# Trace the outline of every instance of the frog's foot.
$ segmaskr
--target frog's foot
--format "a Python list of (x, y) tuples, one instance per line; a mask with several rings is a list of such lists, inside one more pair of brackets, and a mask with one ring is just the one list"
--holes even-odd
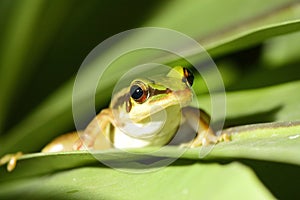
[(23, 154), (22, 152), (18, 152), (14, 154), (7, 154), (3, 156), (0, 160), (0, 166), (6, 164), (7, 164), (7, 171), (11, 172), (16, 166), (17, 161)]
[(205, 131), (205, 133), (203, 130), (203, 132), (199, 134), (190, 142), (181, 144), (180, 147), (184, 147), (195, 148), (197, 147), (210, 145), (219, 143), (220, 142), (226, 142), (231, 140), (230, 135), (226, 134), (222, 134), (219, 136), (217, 136), (209, 132)]
[(219, 137), (218, 135), (218, 142), (227, 142), (231, 141), (231, 136), (230, 135), (226, 133), (222, 133)]

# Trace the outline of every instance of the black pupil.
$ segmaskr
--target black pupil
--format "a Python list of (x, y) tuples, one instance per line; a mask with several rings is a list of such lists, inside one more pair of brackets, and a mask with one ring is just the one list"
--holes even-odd
[(136, 99), (136, 100), (141, 98), (142, 97), (144, 92), (143, 92), (142, 88), (136, 85), (133, 85), (130, 90), (131, 97), (134, 99)]

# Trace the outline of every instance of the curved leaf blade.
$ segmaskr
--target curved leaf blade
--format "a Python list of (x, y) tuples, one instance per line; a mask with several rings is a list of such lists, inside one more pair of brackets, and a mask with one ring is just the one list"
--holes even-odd
[[(224, 198), (238, 198), (242, 197), (246, 199), (274, 199), (268, 191), (256, 178), (252, 171), (242, 165), (237, 163), (233, 163), (229, 165), (189, 163), (187, 166), (182, 162), (180, 167), (172, 166), (167, 167), (155, 172), (138, 174), (126, 173), (118, 171), (113, 169), (97, 167), (88, 167), (70, 170), (53, 174), (49, 176), (45, 176), (9, 182), (5, 184), (1, 184), (0, 197), (5, 198), (12, 198), (48, 199), (58, 198), (69, 199), (84, 199), (88, 197), (95, 199), (151, 199), (155, 198), (170, 199), (195, 199), (204, 198), (202, 199), (213, 198), (217, 199)], [(180, 181), (177, 180), (180, 176)], [(234, 188), (234, 193), (231, 189)]]

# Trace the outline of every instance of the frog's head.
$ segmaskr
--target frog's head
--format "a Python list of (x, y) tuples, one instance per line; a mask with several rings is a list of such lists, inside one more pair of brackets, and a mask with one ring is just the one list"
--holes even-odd
[(191, 87), (193, 83), (194, 76), (187, 68), (179, 67), (175, 67), (165, 76), (146, 79), (136, 79), (131, 83), (129, 88), (124, 89), (116, 96), (112, 102), (112, 107), (114, 111), (116, 111), (119, 117), (129, 117), (130, 120), (137, 122), (141, 121), (151, 115), (169, 107), (177, 105), (181, 108), (188, 105), (192, 99), (192, 92)]

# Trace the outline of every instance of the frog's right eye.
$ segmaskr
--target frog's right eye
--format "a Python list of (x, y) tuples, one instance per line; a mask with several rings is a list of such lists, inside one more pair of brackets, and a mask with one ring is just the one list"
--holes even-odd
[(194, 77), (193, 73), (189, 70), (187, 68), (183, 68), (183, 71), (184, 79), (183, 79), (185, 83), (187, 81), (191, 87), (193, 85)]
[(148, 99), (149, 93), (147, 86), (143, 83), (141, 82), (137, 82), (133, 84), (132, 85), (130, 88), (130, 95), (132, 99), (138, 103), (142, 103), (146, 101)]

